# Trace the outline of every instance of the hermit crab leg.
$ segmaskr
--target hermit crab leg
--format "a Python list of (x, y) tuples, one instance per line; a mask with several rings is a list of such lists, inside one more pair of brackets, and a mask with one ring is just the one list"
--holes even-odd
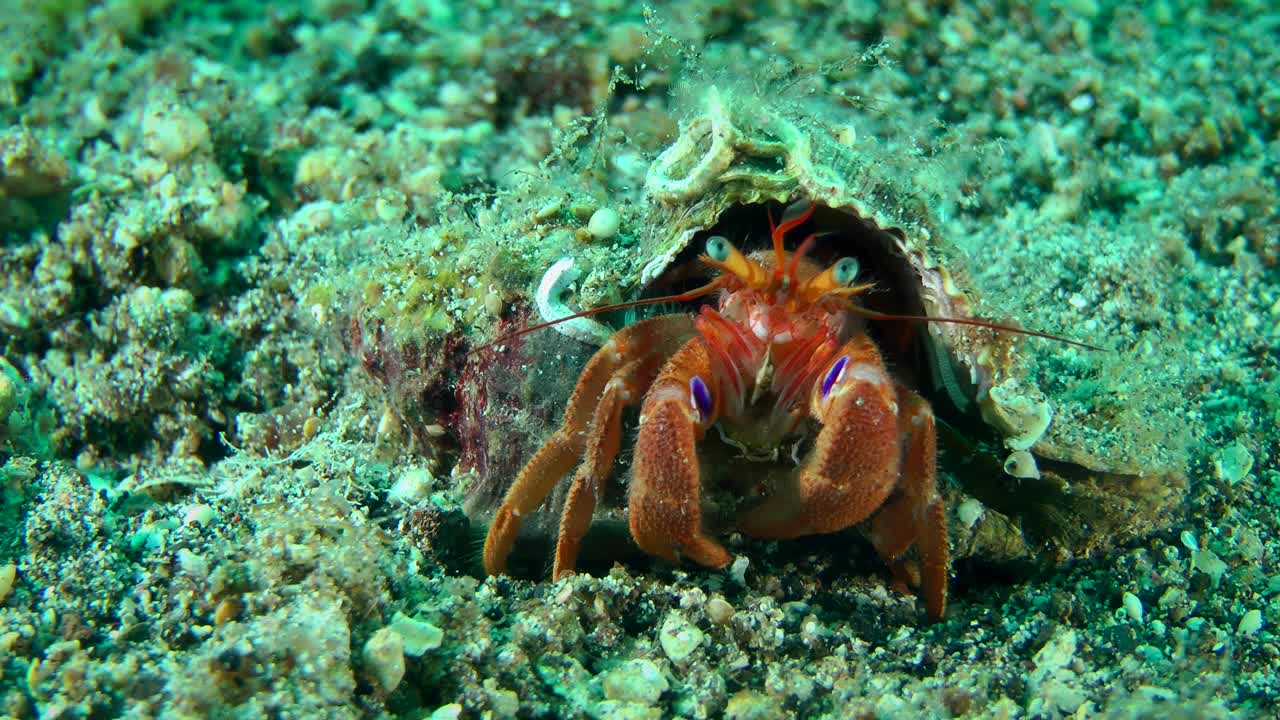
[(621, 415), (624, 407), (643, 394), (644, 381), (652, 379), (653, 371), (658, 365), (650, 359), (647, 365), (649, 372), (645, 373), (646, 363), (637, 360), (623, 367), (609, 380), (593, 413), (582, 458), (575, 473), (562, 511), (552, 574), (553, 579), (557, 580), (574, 572), (583, 539), (589, 529), (599, 494), (620, 448), (621, 434)]
[(720, 543), (706, 535), (701, 524), (700, 472), (696, 446), (720, 411), (722, 390), (714, 380), (711, 351), (703, 337), (695, 337), (687, 342), (664, 367), (645, 398), (634, 453), (634, 470), (629, 496), (630, 527), (633, 538), (646, 553), (677, 563), (683, 556), (711, 569), (728, 565), (731, 556)]
[[(921, 588), (929, 617), (935, 621), (944, 615), (946, 605), (948, 554), (946, 510), (936, 488), (936, 432), (933, 414), (927, 402), (917, 394), (900, 385), (897, 389), (899, 406), (899, 432), (904, 441), (904, 461), (898, 495), (891, 498), (872, 520), (870, 537), (878, 553), (891, 569), (898, 583)], [(917, 547), (922, 567), (919, 576), (906, 563), (903, 556), (913, 544)]]
[(587, 363), (571, 396), (561, 426), (531, 458), (508, 491), (489, 529), (482, 556), (486, 573), (493, 575), (504, 573), (525, 516), (537, 510), (555, 486), (577, 462), (582, 461), (563, 511), (554, 572), (557, 578), (573, 570), (581, 540), (595, 507), (595, 492), (610, 467), (619, 447), (619, 416), (624, 406), (637, 400), (675, 348), (695, 331), (688, 315), (666, 315), (636, 323), (616, 333)]

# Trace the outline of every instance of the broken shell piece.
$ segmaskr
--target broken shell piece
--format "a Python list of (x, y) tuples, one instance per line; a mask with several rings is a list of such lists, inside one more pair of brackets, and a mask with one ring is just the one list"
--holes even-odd
[(1053, 418), (1052, 408), (1038, 389), (1026, 387), (1015, 378), (1008, 378), (991, 388), (986, 399), (981, 405), (983, 419), (1001, 431), (1005, 438), (1005, 445), (1013, 450), (1027, 450), (1043, 437)]
[[(535, 303), (543, 322), (557, 321), (575, 313), (562, 301), (562, 295), (569, 291), (581, 273), (575, 268), (573, 258), (565, 257), (556, 262), (543, 276), (535, 295)], [(597, 346), (602, 345), (612, 336), (613, 332), (610, 328), (588, 317), (580, 317), (564, 321), (552, 326), (557, 332), (585, 343)]]

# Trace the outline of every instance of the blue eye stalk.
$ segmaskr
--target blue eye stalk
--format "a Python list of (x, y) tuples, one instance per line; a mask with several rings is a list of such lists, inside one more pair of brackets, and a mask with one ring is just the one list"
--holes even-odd
[(850, 359), (848, 355), (843, 355), (833, 364), (824, 377), (822, 383), (821, 388), (822, 398), (826, 398), (835, 384), (843, 378), (846, 367)]
[(712, 407), (712, 400), (709, 389), (701, 377), (696, 375), (689, 381), (690, 401), (691, 407), (700, 414), (700, 421), (704, 422), (711, 417)]

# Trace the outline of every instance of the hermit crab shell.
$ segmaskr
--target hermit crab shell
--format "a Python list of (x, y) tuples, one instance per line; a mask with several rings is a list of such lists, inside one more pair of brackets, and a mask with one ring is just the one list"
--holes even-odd
[[(701, 110), (681, 125), (678, 137), (655, 158), (645, 179), (650, 205), (634, 282), (652, 293), (695, 257), (709, 234), (726, 234), (735, 242), (749, 242), (752, 234), (767, 239), (768, 219), (794, 203), (815, 203), (814, 230), (823, 233), (827, 256), (854, 254), (888, 292), (868, 301), (882, 311), (963, 319), (975, 317), (960, 253), (950, 249), (926, 198), (902, 163), (891, 162), (884, 152), (858, 145), (853, 131), (759, 102), (732, 102), (714, 90), (707, 94)], [(1159, 528), (1183, 497), (1187, 482), (1178, 470), (1134, 467), (1069, 444), (1054, 423), (1054, 404), (1028, 375), (1022, 353), (1029, 351), (1016, 335), (959, 323), (913, 323), (915, 355), (895, 358), (919, 390), (928, 394), (943, 419), (943, 470), (958, 482), (948, 484), (956, 556), (977, 555), (986, 560), (1062, 559), (1086, 555)]]

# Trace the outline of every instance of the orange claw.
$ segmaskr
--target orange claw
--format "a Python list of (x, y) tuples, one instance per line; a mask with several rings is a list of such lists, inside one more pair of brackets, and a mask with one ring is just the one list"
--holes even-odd
[(746, 513), (736, 524), (748, 535), (777, 539), (843, 530), (865, 519), (882, 505), (896, 485), (900, 472), (900, 457), (893, 387), (873, 342), (865, 334), (848, 341), (837, 354), (848, 357), (841, 377), (824, 397), (820, 383), (815, 385), (811, 406), (814, 417), (824, 425), (793, 484)]
[[(675, 562), (686, 557), (706, 567), (721, 568), (729, 563), (730, 555), (721, 544), (707, 535), (701, 525), (701, 501), (699, 468), (696, 445), (714, 419), (720, 402), (712, 371), (711, 356), (705, 341), (698, 336), (684, 344), (656, 380), (642, 407), (640, 427), (634, 453), (634, 473), (629, 495), (630, 528), (633, 538), (645, 552)], [(695, 377), (707, 394), (694, 393)]]
[(822, 428), (795, 481), (744, 514), (736, 523), (743, 532), (754, 537), (780, 539), (842, 530), (874, 516), (871, 534), (873, 544), (901, 583), (915, 584), (902, 555), (915, 544), (923, 566), (922, 588), (929, 619), (939, 621), (945, 612), (948, 546), (945, 510), (935, 487), (936, 442), (932, 414), (925, 400), (891, 382), (875, 344), (865, 335), (849, 340), (836, 355), (844, 360), (837, 375), (814, 384), (810, 408)]

